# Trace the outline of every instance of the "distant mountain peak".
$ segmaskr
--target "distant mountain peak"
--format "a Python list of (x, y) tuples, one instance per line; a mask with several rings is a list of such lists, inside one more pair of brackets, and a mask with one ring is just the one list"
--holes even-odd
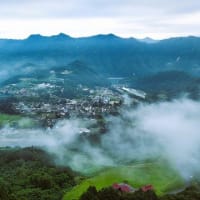
[(141, 42), (142, 42), (150, 44), (159, 42), (159, 40), (155, 40), (149, 37), (146, 37), (142, 39), (137, 39)]
[(30, 39), (32, 40), (33, 39), (40, 39), (44, 37), (45, 36), (43, 36), (40, 34), (34, 34), (30, 35), (27, 39), (31, 40)]
[(103, 39), (117, 39), (121, 38), (116, 35), (111, 33), (108, 34), (99, 34), (91, 37), (94, 37), (92, 38)]
[(57, 35), (51, 36), (51, 37), (63, 39), (71, 39), (72, 37), (64, 33), (60, 33)]
[(110, 34), (105, 34), (105, 36), (115, 38), (120, 38), (118, 36), (112, 33), (108, 33)]
[(26, 39), (31, 40), (37, 40), (47, 38), (62, 39), (71, 39), (71, 37), (70, 36), (63, 33), (59, 33), (58, 35), (48, 36), (44, 36), (40, 34), (33, 34), (31, 35)]

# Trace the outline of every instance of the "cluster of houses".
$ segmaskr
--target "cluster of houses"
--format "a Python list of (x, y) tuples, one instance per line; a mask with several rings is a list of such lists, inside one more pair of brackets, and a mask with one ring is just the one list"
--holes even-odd
[[(58, 91), (60, 86), (53, 86), (53, 84), (47, 83), (42, 83), (38, 84), (37, 81), (33, 81), (28, 79), (23, 81), (18, 84), (10, 84), (0, 89), (0, 95), (8, 95), (17, 98), (17, 101), (12, 103), (12, 107), (15, 112), (30, 116), (36, 117), (44, 126), (51, 127), (61, 118), (79, 117), (96, 118), (102, 115), (113, 114), (117, 113), (117, 108), (121, 105), (122, 101), (122, 96), (116, 92), (110, 89), (102, 87), (98, 87), (91, 89), (82, 86), (78, 86), (83, 92), (87, 92), (80, 98), (73, 98), (71, 99), (63, 97)], [(48, 97), (44, 96), (45, 93)]]
[(138, 189), (134, 188), (131, 186), (125, 183), (114, 183), (112, 186), (112, 188), (118, 191), (123, 192), (130, 193), (134, 192), (138, 190), (142, 190), (143, 192), (152, 191), (154, 190), (153, 186), (149, 184), (150, 185), (145, 185)]

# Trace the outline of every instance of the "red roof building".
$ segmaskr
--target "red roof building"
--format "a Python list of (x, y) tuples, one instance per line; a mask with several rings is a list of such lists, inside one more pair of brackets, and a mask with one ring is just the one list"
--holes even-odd
[(141, 188), (143, 192), (145, 192), (153, 190), (153, 186), (151, 185), (146, 185), (142, 187)]
[(113, 189), (118, 190), (124, 192), (134, 192), (135, 191), (134, 188), (127, 184), (123, 183), (114, 183), (112, 186)]

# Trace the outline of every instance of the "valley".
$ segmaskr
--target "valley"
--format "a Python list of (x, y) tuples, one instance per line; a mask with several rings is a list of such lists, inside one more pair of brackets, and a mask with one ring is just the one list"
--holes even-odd
[[(131, 38), (126, 40), (111, 34), (75, 39), (63, 34), (47, 37), (39, 35), (33, 35), (23, 40), (0, 40), (0, 71), (5, 69), (8, 75), (0, 80), (0, 200), (60, 200), (78, 200), (87, 196), (88, 188), (93, 187), (92, 191), (97, 195), (103, 193), (112, 188), (113, 183), (123, 183), (128, 184), (137, 189), (132, 195), (136, 195), (141, 187), (150, 184), (153, 188), (152, 192), (155, 198), (172, 199), (171, 193), (175, 193), (174, 199), (178, 198), (179, 193), (199, 184), (199, 151), (200, 139), (198, 131), (198, 126), (200, 118), (200, 105), (199, 100), (200, 90), (199, 85), (200, 81), (199, 68), (200, 64), (198, 59), (200, 38), (196, 37), (177, 38), (148, 43)], [(111, 191), (108, 193), (118, 195), (121, 199), (126, 198), (126, 194)], [(200, 192), (196, 188), (191, 193)]]

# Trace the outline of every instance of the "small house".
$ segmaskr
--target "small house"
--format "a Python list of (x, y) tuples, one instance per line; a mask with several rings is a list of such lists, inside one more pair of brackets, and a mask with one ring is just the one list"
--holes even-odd
[(153, 190), (153, 186), (151, 185), (146, 185), (142, 187), (141, 186), (141, 190), (144, 192), (151, 191)]
[(134, 188), (127, 184), (123, 183), (114, 183), (112, 186), (113, 189), (123, 192), (129, 192), (127, 193), (131, 192), (134, 192), (136, 190)]

